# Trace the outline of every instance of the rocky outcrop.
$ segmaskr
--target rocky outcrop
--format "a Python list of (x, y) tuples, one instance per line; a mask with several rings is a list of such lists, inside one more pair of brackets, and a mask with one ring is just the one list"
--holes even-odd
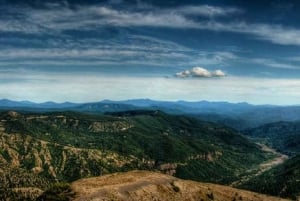
[(133, 126), (124, 121), (113, 121), (109, 122), (105, 121), (107, 122), (95, 122), (91, 123), (91, 124), (88, 129), (92, 132), (122, 132), (127, 130)]
[[(25, 118), (25, 121), (29, 123), (33, 122), (37, 122), (42, 123), (46, 125), (50, 125), (54, 128), (66, 128), (79, 129), (81, 128), (91, 132), (106, 132), (110, 133), (115, 132), (122, 132), (127, 130), (132, 127), (134, 126), (132, 125), (126, 121), (122, 120), (100, 121), (82, 121), (62, 115), (53, 116), (41, 115), (33, 115)], [(20, 115), (14, 115), (14, 117), (20, 117)]]

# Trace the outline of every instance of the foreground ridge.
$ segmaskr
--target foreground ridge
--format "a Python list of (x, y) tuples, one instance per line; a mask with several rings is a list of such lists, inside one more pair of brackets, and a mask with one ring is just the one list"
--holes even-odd
[(83, 179), (73, 182), (71, 186), (73, 190), (76, 194), (75, 201), (82, 201), (86, 200), (95, 201), (104, 201), (108, 200), (119, 201), (123, 200), (142, 201), (140, 200), (149, 201), (181, 200), (192, 201), (206, 200), (225, 201), (239, 200), (248, 201), (284, 201), (288, 199), (278, 198), (233, 188), (225, 186), (207, 183), (196, 182), (192, 181), (179, 179), (171, 176), (155, 172), (143, 171), (131, 171), (124, 173), (116, 173), (104, 176)]

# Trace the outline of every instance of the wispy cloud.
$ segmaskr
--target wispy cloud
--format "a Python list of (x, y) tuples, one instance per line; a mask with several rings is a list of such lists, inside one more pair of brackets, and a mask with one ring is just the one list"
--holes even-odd
[(254, 58), (252, 59), (248, 59), (248, 61), (256, 64), (262, 65), (273, 68), (288, 69), (300, 69), (300, 66), (295, 65), (287, 63), (281, 62), (279, 62), (273, 59), (265, 58)]
[(291, 56), (293, 57), (289, 57), (288, 60), (296, 62), (300, 62), (300, 56)]
[[(273, 43), (286, 45), (291, 44), (300, 46), (300, 30), (293, 28), (287, 28), (279, 25), (257, 24), (251, 24), (244, 22), (231, 22), (231, 16), (241, 14), (245, 11), (235, 7), (221, 7), (205, 5), (199, 5), (176, 7), (164, 9), (145, 5), (141, 7), (118, 7), (99, 5), (70, 7), (62, 5), (53, 4), (41, 9), (35, 9), (28, 7), (9, 7), (1, 9), (3, 18), (0, 18), (0, 32), (15, 32), (33, 34), (28, 37), (15, 38), (11, 37), (0, 38), (1, 47), (17, 43), (19, 47), (0, 48), (0, 67), (9, 66), (19, 66), (66, 65), (83, 66), (128, 65), (171, 66), (177, 69), (183, 69), (187, 66), (205, 66), (210, 69), (216, 66), (220, 68), (229, 67), (232, 62), (243, 63), (251, 63), (265, 67), (287, 69), (299, 69), (297, 65), (284, 60), (279, 61), (272, 59), (241, 57), (233, 51), (222, 51), (222, 47), (214, 51), (207, 51), (190, 48), (175, 42), (125, 31), (104, 37), (92, 38), (87, 37), (79, 38), (68, 35), (67, 31), (82, 31), (89, 30), (89, 32), (99, 34), (108, 27), (130, 27), (141, 26), (183, 29), (196, 29), (246, 34), (250, 34), (261, 40), (267, 40)], [(190, 74), (178, 72), (179, 77), (195, 76), (189, 68)], [(52, 33), (58, 37), (41, 37)], [(213, 78), (215, 73), (210, 72)], [(194, 16), (201, 16), (200, 18)]]
[(173, 9), (173, 10), (170, 11), (175, 11), (178, 13), (180, 13), (186, 15), (194, 15), (210, 17), (221, 17), (233, 15), (238, 14), (240, 14), (244, 12), (242, 9), (234, 7), (223, 7), (207, 5), (199, 5), (197, 6), (185, 6)]
[(219, 23), (213, 24), (212, 23), (211, 28), (216, 30), (225, 31), (235, 32), (249, 34), (256, 36), (258, 39), (265, 40), (269, 41), (275, 44), (286, 45), (300, 45), (300, 30), (297, 28), (285, 27), (281, 25), (258, 24), (250, 24), (243, 22), (239, 22), (241, 23), (225, 24)]
[[(27, 7), (22, 8), (18, 7), (12, 7), (2, 8), (1, 10), (9, 10), (8, 14), (5, 18), (0, 20), (0, 31), (5, 32), (19, 32), (33, 34), (57, 34), (66, 30), (95, 30), (100, 27), (106, 26), (129, 27), (137, 27), (141, 26), (152, 27), (158, 27), (182, 29), (196, 29), (247, 34), (255, 36), (258, 39), (269, 41), (275, 44), (288, 45), (300, 45), (300, 31), (298, 28), (288, 27), (278, 24), (249, 23), (235, 20), (230, 22), (230, 20), (224, 21), (216, 19), (211, 20), (211, 17), (230, 16), (243, 13), (241, 9), (233, 7), (221, 7), (206, 5), (186, 6), (167, 9), (156, 8), (151, 6), (141, 9), (137, 8), (123, 9), (100, 5), (86, 6), (78, 6), (72, 9), (66, 6), (60, 6), (58, 7), (50, 7), (47, 9), (34, 9)], [(194, 15), (208, 18), (199, 20), (193, 17)]]
[[(108, 40), (99, 38), (95, 39), (86, 38), (74, 39), (69, 37), (65, 38), (46, 38), (48, 39), (38, 38), (29, 39), (11, 37), (11, 38), (0, 39), (1, 45), (10, 44), (16, 41), (22, 47), (12, 47), (0, 49), (0, 66), (22, 66), (27, 65), (31, 66), (54, 65), (77, 65), (93, 66), (97, 65), (101, 66), (106, 65), (127, 65), (131, 64), (138, 65), (163, 66), (167, 67), (171, 65), (174, 67), (178, 66), (195, 65), (224, 65), (228, 61), (237, 57), (233, 52), (211, 51), (201, 51), (189, 48), (174, 42), (153, 37), (148, 36), (128, 34), (124, 33), (121, 38), (117, 37)], [(30, 48), (25, 47), (30, 46)]]

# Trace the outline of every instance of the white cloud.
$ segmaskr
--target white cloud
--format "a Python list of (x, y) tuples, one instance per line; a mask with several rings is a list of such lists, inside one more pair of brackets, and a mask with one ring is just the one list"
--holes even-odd
[(197, 77), (212, 77), (212, 73), (206, 69), (205, 69), (201, 67), (195, 67), (191, 69), (191, 72), (192, 76)]
[(175, 74), (177, 78), (178, 77), (182, 78), (189, 77), (191, 73), (190, 72), (189, 70), (184, 70), (186, 71), (179, 72)]
[(205, 78), (218, 77), (223, 77), (227, 75), (221, 70), (210, 71), (202, 67), (194, 67), (194, 68), (176, 73), (175, 76), (180, 78), (193, 77)]
[(216, 71), (212, 72), (212, 75), (216, 77), (223, 77), (227, 75), (222, 71), (220, 70), (214, 70)]

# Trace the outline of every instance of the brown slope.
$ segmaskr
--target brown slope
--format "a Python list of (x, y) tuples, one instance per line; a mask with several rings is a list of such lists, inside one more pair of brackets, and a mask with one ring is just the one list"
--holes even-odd
[(114, 201), (166, 201), (170, 200), (187, 201), (207, 201), (211, 200), (220, 201), (236, 201), (240, 200), (247, 201), (286, 201), (283, 199), (264, 195), (243, 190), (236, 189), (229, 187), (220, 185), (183, 180), (167, 175), (155, 172), (141, 171), (131, 171), (126, 173), (117, 173), (104, 176), (82, 179), (72, 183), (72, 189), (77, 195), (74, 201), (109, 201), (107, 200)]

